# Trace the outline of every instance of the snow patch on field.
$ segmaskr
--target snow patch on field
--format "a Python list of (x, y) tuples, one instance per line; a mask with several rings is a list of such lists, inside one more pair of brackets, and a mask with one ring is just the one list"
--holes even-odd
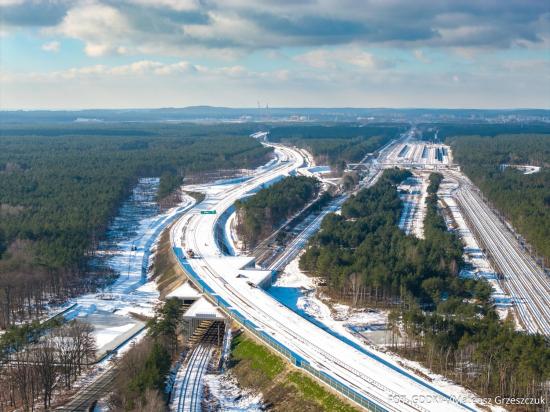
[(424, 238), (423, 226), (426, 209), (426, 202), (428, 182), (428, 174), (415, 172), (413, 177), (408, 178), (397, 187), (400, 192), (399, 196), (403, 202), (403, 208), (398, 226), (407, 234), (412, 234), (418, 238)]
[(126, 332), (133, 328), (135, 324), (129, 323), (124, 325), (105, 328), (106, 329), (98, 330), (96, 328), (95, 337), (97, 346), (101, 347), (112, 341), (114, 339), (121, 334)]
[[(434, 373), (417, 362), (406, 359), (387, 350), (385, 346), (385, 339), (388, 311), (366, 309), (358, 310), (344, 304), (334, 302), (328, 297), (316, 292), (315, 279), (307, 276), (299, 268), (299, 256), (288, 265), (268, 292), (279, 301), (303, 316), (327, 328), (361, 348), (391, 363), (398, 365), (419, 376), (433, 383), (437, 384), (438, 388), (457, 398), (472, 399), (476, 397), (474, 393), (444, 377)], [(494, 411), (502, 411), (502, 408), (490, 407)]]
[(113, 283), (98, 293), (91, 293), (72, 299), (70, 303), (76, 305), (64, 315), (67, 320), (76, 319), (83, 320), (94, 326), (98, 352), (101, 353), (122, 343), (143, 326), (143, 322), (136, 320), (133, 315), (152, 316), (159, 297), (155, 282), (148, 278), (149, 263), (161, 231), (177, 216), (195, 202), (191, 197), (185, 196), (180, 205), (160, 214), (155, 199), (159, 178), (142, 178), (137, 184), (128, 200), (124, 202), (107, 230), (105, 240), (100, 243), (92, 265), (99, 270), (107, 269), (117, 276)]
[(229, 250), (231, 255), (240, 255), (243, 250), (243, 244), (239, 239), (238, 235), (236, 231), (236, 211), (230, 214), (225, 223), (225, 231), (227, 243), (227, 246)]
[[(336, 303), (316, 291), (316, 279), (305, 275), (299, 268), (299, 254), (285, 269), (267, 292), (277, 300), (302, 316), (344, 337), (362, 346), (366, 339), (370, 341), (370, 332), (384, 330), (387, 322), (387, 312), (378, 310), (362, 310), (354, 309), (346, 305)], [(375, 341), (381, 341), (377, 335)]]
[(265, 410), (262, 400), (262, 395), (247, 391), (240, 388), (235, 378), (229, 374), (209, 374), (204, 377), (209, 393), (213, 400), (210, 404), (206, 405), (205, 411), (222, 411), (227, 412), (248, 411), (253, 412)]

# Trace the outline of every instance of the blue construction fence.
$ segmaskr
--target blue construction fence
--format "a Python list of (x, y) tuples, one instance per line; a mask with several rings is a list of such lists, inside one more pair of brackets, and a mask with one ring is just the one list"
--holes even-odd
[(236, 321), (249, 331), (283, 356), (296, 366), (303, 369), (314, 376), (321, 380), (341, 394), (362, 406), (374, 412), (387, 412), (387, 410), (378, 404), (338, 381), (326, 373), (311, 366), (311, 364), (301, 356), (276, 340), (266, 332), (259, 329), (257, 325), (243, 316), (239, 311), (230, 306), (226, 300), (217, 295), (211, 287), (198, 276), (187, 260), (181, 248), (177, 247), (173, 247), (173, 252), (177, 258), (179, 263), (188, 276), (192, 283), (210, 300), (222, 309), (227, 316)]

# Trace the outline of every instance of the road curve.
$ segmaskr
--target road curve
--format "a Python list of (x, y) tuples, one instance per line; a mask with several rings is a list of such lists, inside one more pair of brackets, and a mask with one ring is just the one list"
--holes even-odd
[[(443, 408), (447, 411), (476, 410), (475, 405), (455, 402), (452, 397), (424, 380), (406, 371), (396, 364), (368, 351), (360, 351), (326, 332), (279, 303), (262, 290), (251, 286), (227, 269), (227, 260), (221, 256), (213, 234), (218, 217), (238, 199), (259, 186), (282, 175), (292, 172), (304, 163), (302, 155), (290, 148), (278, 146), (277, 151), (280, 160), (275, 166), (256, 175), (251, 179), (237, 186), (228, 186), (227, 190), (207, 197), (201, 207), (218, 211), (215, 215), (201, 214), (192, 211), (179, 220), (172, 233), (174, 250), (183, 266), (212, 291), (210, 295), (230, 311), (243, 318), (242, 322), (258, 334), (291, 352), (301, 359), (300, 366), (307, 367), (308, 372), (327, 377), (345, 393), (352, 391), (371, 401), (371, 407), (381, 411), (439, 411)], [(183, 252), (187, 247), (194, 250), (198, 258), (186, 259)]]

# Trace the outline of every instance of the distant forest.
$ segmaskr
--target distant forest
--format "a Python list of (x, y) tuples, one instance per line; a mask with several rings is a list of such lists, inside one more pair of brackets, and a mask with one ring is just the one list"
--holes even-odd
[[(461, 136), (449, 138), (455, 159), (462, 167), (464, 171), (481, 190), (491, 203), (493, 203), (536, 250), (550, 265), (550, 134), (514, 134), (512, 135), (483, 136)], [(528, 164), (542, 167), (540, 172), (527, 175), (520, 171), (510, 167), (503, 169), (502, 164), (521, 165)]]
[(96, 124), (89, 126), (84, 125), (12, 126), (2, 126), (0, 139), (0, 328), (17, 321), (36, 316), (45, 301), (64, 297), (79, 290), (95, 280), (89, 278), (82, 282), (86, 269), (87, 257), (92, 253), (122, 201), (127, 197), (140, 176), (162, 176), (160, 188), (166, 194), (180, 183), (184, 174), (215, 168), (232, 168), (253, 167), (265, 162), (271, 150), (248, 136), (250, 126), (236, 125), (201, 126), (196, 125)]
[(448, 138), (458, 136), (484, 136), (493, 137), (497, 135), (510, 134), (550, 134), (550, 124), (541, 122), (517, 123), (496, 123), (456, 122), (454, 123), (420, 123), (417, 127), (422, 133), (423, 140), (432, 140), (435, 136), (436, 130), (438, 139), (442, 141)]
[(327, 163), (335, 169), (341, 172), (345, 167), (346, 162), (353, 162), (360, 161), (367, 153), (375, 151), (407, 129), (408, 125), (398, 124), (382, 124), (361, 126), (357, 124), (306, 125), (299, 125), (277, 126), (270, 129), (270, 141), (280, 141), (304, 148), (311, 152), (320, 163)]

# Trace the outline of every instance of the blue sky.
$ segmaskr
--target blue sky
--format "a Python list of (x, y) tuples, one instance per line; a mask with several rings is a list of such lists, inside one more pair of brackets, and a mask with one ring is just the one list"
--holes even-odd
[(237, 107), (254, 107), (258, 102), (272, 106), (353, 107), (474, 107), (486, 108), (550, 107), (550, 3), (543, 0), (438, 0), (277, 0), (0, 0), (0, 106), (5, 109), (70, 108), (178, 107), (203, 104)]

